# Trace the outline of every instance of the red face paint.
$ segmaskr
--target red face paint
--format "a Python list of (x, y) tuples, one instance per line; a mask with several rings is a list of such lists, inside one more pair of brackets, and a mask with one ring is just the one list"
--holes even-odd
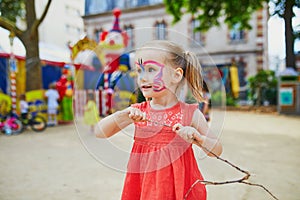
[[(142, 62), (142, 59), (138, 59), (138, 63), (137, 61), (136, 64), (139, 65), (143, 73), (146, 73), (145, 68), (146, 65), (151, 65), (159, 67), (159, 71), (157, 75), (154, 76), (153, 83), (153, 91), (158, 92), (162, 91), (162, 90), (166, 89), (164, 82), (162, 79), (163, 73), (164, 64), (162, 64), (158, 62), (152, 60), (148, 60), (144, 62)], [(141, 75), (143, 76), (145, 74)]]

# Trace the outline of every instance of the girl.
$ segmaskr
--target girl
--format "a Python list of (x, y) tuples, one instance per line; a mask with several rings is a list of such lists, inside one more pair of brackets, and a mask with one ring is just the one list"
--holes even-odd
[(203, 102), (199, 103), (199, 108), (200, 110), (203, 114), (205, 118), (209, 123), (210, 119), (210, 114), (209, 112), (211, 104), (210, 100), (210, 96), (209, 91), (205, 82), (203, 82), (203, 87), (202, 91), (203, 93), (203, 97), (205, 100), (205, 102)]
[(49, 88), (45, 93), (45, 98), (47, 98), (47, 106), (48, 120), (48, 124), (49, 126), (53, 126), (57, 125), (57, 110), (59, 106), (58, 102), (59, 98), (59, 94), (57, 90), (56, 89), (56, 82), (49, 84)]
[(132, 149), (127, 169), (128, 169), (122, 195), (122, 200), (151, 199), (175, 199), (177, 200), (188, 199), (206, 200), (206, 189), (204, 184), (196, 184), (190, 192), (189, 190), (196, 180), (203, 180), (202, 176), (198, 168), (192, 148), (193, 143), (202, 148), (209, 156), (220, 155), (222, 151), (222, 147), (216, 137), (209, 132), (209, 128), (205, 118), (198, 108), (198, 104), (192, 105), (186, 104), (178, 99), (180, 92), (184, 90), (186, 83), (190, 88), (193, 95), (198, 101), (203, 101), (202, 92), (202, 81), (201, 67), (195, 55), (189, 52), (185, 52), (180, 46), (168, 41), (159, 40), (146, 43), (142, 48), (137, 50), (135, 61), (138, 76), (137, 77), (138, 85), (147, 101), (133, 105), (121, 111), (119, 111), (103, 119), (98, 123), (99, 131), (96, 136), (102, 138), (110, 137), (130, 124), (134, 122), (135, 128), (134, 143)]
[(84, 108), (84, 121), (86, 124), (91, 126), (90, 129), (91, 133), (95, 132), (94, 131), (94, 126), (99, 120), (99, 113), (96, 104), (95, 100), (94, 95), (93, 93), (89, 93), (87, 96), (87, 102)]
[(25, 94), (21, 94), (20, 99), (20, 108), (21, 116), (22, 120), (26, 120), (24, 121), (26, 122), (28, 118), (28, 114), (29, 106), (27, 101), (26, 100), (26, 96)]

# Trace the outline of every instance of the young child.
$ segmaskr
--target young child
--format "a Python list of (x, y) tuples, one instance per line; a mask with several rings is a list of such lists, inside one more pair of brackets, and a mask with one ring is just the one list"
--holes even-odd
[(91, 133), (94, 133), (94, 126), (99, 120), (99, 112), (97, 108), (96, 103), (94, 99), (94, 95), (93, 93), (89, 93), (87, 96), (87, 102), (84, 108), (84, 121), (86, 124), (91, 126), (91, 130), (90, 128)]
[(179, 46), (169, 41), (158, 40), (146, 43), (143, 47), (137, 50), (136, 55), (135, 62), (137, 70), (137, 79), (138, 85), (147, 101), (135, 104), (121, 111), (116, 112), (98, 122), (99, 131), (96, 136), (102, 138), (110, 137), (133, 122), (135, 126), (134, 141), (129, 160), (126, 177), (122, 194), (122, 200), (151, 199), (169, 199), (176, 200), (189, 199), (206, 200), (206, 189), (204, 184), (196, 184), (193, 188), (192, 185), (198, 180), (204, 180), (198, 168), (192, 147), (193, 143), (204, 149), (208, 156), (220, 155), (222, 152), (222, 146), (216, 137), (209, 131), (209, 127), (205, 118), (198, 108), (198, 104), (186, 104), (178, 99), (179, 94), (187, 84), (190, 88), (194, 97), (199, 101), (203, 101), (202, 92), (202, 84), (203, 80), (201, 72), (201, 66), (196, 56), (190, 52), (186, 52)]
[(21, 117), (23, 120), (27, 120), (28, 116), (28, 112), (29, 108), (28, 101), (27, 103), (25, 94), (21, 94), (20, 97), (20, 107)]
[(49, 85), (49, 89), (46, 91), (45, 96), (47, 98), (47, 102), (48, 110), (47, 109), (48, 117), (48, 125), (53, 126), (57, 125), (57, 110), (59, 105), (58, 103), (59, 95), (56, 89), (56, 83), (52, 83), (50, 84)]
[(205, 118), (209, 123), (210, 119), (210, 112), (209, 114), (211, 104), (210, 99), (211, 99), (210, 96), (208, 88), (205, 82), (202, 83), (204, 83), (203, 86), (203, 97), (205, 100), (205, 102), (203, 102), (199, 103), (199, 108), (200, 110), (203, 114)]

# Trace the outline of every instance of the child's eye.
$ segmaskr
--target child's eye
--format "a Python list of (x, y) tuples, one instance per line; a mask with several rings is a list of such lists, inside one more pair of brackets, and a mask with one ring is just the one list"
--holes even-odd
[(147, 70), (150, 72), (154, 72), (157, 71), (153, 68), (151, 67)]
[(136, 73), (141, 73), (142, 70), (139, 68), (138, 67), (136, 71), (138, 72)]

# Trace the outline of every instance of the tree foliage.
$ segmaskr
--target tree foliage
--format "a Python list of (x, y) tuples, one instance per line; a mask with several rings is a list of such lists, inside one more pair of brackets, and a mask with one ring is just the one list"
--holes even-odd
[(249, 77), (249, 91), (250, 99), (253, 100), (254, 104), (259, 106), (260, 105), (261, 105), (266, 101), (270, 103), (268, 104), (275, 105), (277, 104), (277, 79), (275, 75), (275, 72), (270, 70), (260, 70), (256, 75)]
[(174, 23), (178, 22), (185, 13), (191, 13), (194, 17), (200, 21), (200, 25), (197, 30), (205, 31), (209, 30), (212, 26), (219, 26), (222, 22), (220, 18), (224, 16), (224, 21), (230, 28), (234, 25), (238, 23), (240, 24), (242, 29), (251, 29), (249, 22), (251, 18), (253, 12), (263, 7), (263, 0), (249, 0), (245, 1), (235, 0), (226, 0), (222, 1), (208, 0), (183, 0), (179, 1), (175, 0), (164, 0), (165, 5), (168, 12), (174, 16)]
[(24, 12), (25, 8), (25, 0), (0, 0), (0, 16), (14, 23), (16, 23), (16, 21), (18, 17), (23, 18), (25, 18)]
[[(174, 23), (178, 22), (184, 14), (191, 13), (194, 17), (196, 19), (200, 21), (199, 25), (196, 29), (196, 31), (206, 31), (215, 26), (220, 26), (221, 23), (226, 23), (230, 29), (236, 24), (240, 24), (239, 29), (251, 29), (251, 25), (249, 23), (253, 13), (263, 7), (264, 3), (269, 3), (274, 6), (274, 11), (271, 15), (277, 15), (283, 18), (285, 22), (285, 27), (286, 59), (286, 66), (295, 68), (294, 41), (297, 33), (293, 31), (291, 20), (295, 16), (293, 12), (293, 7), (300, 7), (300, 0), (228, 0), (219, 1), (213, 0), (164, 0), (167, 12), (174, 16), (173, 21)], [(224, 19), (224, 21), (220, 21)]]
[[(46, 16), (52, 0), (48, 0), (46, 5), (39, 19), (36, 15), (35, 4), (35, 0), (0, 0), (0, 26), (10, 31), (12, 35), (16, 36), (21, 40), (25, 47), (26, 51), (26, 90), (28, 91), (42, 88), (41, 71), (40, 65), (39, 48), (38, 44), (39, 40), (38, 28)], [(17, 19), (24, 19), (24, 23), (26, 24), (26, 29), (22, 30), (16, 25)]]

